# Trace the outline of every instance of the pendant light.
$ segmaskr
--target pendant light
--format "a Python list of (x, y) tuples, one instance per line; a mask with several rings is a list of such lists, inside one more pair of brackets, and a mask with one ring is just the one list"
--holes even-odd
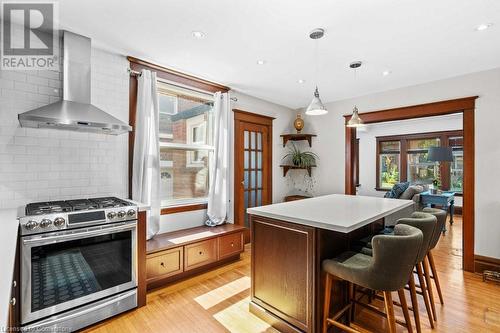
[[(362, 119), (359, 117), (359, 113), (356, 104), (353, 108), (353, 110), (352, 115), (348, 122), (346, 126), (349, 127), (361, 127), (365, 126)], [(357, 61), (350, 64), (349, 67), (354, 70), (354, 78), (356, 82), (356, 72), (357, 68), (361, 67), (362, 63), (361, 61)]]
[(318, 89), (317, 84), (318, 62), (318, 50), (317, 40), (324, 36), (324, 29), (320, 28), (312, 30), (309, 36), (311, 39), (316, 40), (316, 70), (315, 75), (316, 87), (314, 92), (314, 96), (311, 102), (305, 111), (306, 115), (316, 116), (317, 115), (323, 115), (328, 113), (327, 109), (322, 102), (320, 98)]

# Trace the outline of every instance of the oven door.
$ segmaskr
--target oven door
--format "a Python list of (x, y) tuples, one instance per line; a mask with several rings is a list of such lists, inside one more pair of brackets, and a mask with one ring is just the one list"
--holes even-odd
[(136, 234), (137, 221), (130, 221), (99, 226), (21, 237), (21, 323), (24, 324), (136, 287), (137, 265)]

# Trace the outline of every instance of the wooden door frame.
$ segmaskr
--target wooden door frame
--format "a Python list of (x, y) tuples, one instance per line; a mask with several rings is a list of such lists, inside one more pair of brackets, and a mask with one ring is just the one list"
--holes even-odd
[[(475, 110), (475, 101), (479, 96), (473, 96), (464, 98), (429, 103), (363, 113), (359, 114), (366, 124), (382, 122), (402, 120), (428, 117), (459, 113), (463, 113), (463, 134), (464, 168), (463, 191), (463, 206), (462, 211), (463, 221), (462, 225), (463, 231), (463, 254), (462, 258), (463, 262), (463, 268), (465, 271), (474, 272), (474, 237), (475, 211), (474, 202), (475, 198), (474, 179), (475, 130), (474, 126)], [(354, 171), (355, 155), (354, 151), (356, 136), (356, 128), (345, 127), (345, 194), (356, 195), (356, 190), (354, 180)], [(352, 115), (345, 115), (344, 117), (346, 125)]]
[(233, 150), (234, 154), (233, 170), (233, 200), (234, 204), (233, 213), (233, 219), (235, 224), (239, 220), (238, 213), (239, 203), (236, 198), (237, 196), (237, 187), (240, 182), (240, 178), (238, 177), (239, 171), (237, 166), (244, 162), (240, 158), (239, 154), (236, 153), (236, 147), (242, 144), (240, 141), (239, 134), (237, 130), (238, 126), (237, 123), (241, 121), (255, 124), (265, 126), (268, 128), (268, 132), (269, 142), (268, 146), (269, 152), (269, 157), (265, 166), (268, 168), (269, 172), (268, 180), (266, 185), (269, 193), (269, 205), (273, 200), (273, 190), (272, 183), (273, 171), (272, 167), (273, 145), (273, 121), (275, 118), (268, 116), (253, 113), (238, 109), (233, 109), (234, 118), (234, 122), (233, 126), (234, 130), (233, 136), (234, 140)]

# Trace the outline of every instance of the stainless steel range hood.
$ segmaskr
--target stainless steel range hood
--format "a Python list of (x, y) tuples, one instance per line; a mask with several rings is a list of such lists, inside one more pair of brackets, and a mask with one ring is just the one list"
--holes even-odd
[(63, 62), (63, 100), (52, 104), (19, 114), (18, 118), (22, 127), (46, 128), (54, 128), (90, 132), (95, 132), (116, 135), (131, 131), (132, 127), (95, 106), (91, 104), (91, 39), (65, 30), (63, 38), (64, 47)]

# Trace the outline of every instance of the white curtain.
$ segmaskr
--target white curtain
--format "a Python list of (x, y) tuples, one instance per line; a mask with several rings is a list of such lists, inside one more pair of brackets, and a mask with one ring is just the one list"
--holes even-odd
[(205, 223), (210, 226), (220, 225), (225, 222), (227, 216), (228, 206), (229, 167), (228, 156), (229, 137), (228, 130), (230, 103), (229, 93), (216, 92), (214, 96), (214, 152), (210, 154), (209, 175), (209, 186), (208, 209), (207, 211), (208, 219)]
[(132, 200), (147, 204), (151, 206), (147, 221), (147, 239), (151, 239), (159, 231), (160, 213), (160, 173), (159, 160), (160, 156), (159, 145), (159, 112), (157, 90), (157, 82), (156, 73), (148, 70), (142, 70), (141, 74), (138, 78), (137, 105), (133, 161), (132, 190)]

